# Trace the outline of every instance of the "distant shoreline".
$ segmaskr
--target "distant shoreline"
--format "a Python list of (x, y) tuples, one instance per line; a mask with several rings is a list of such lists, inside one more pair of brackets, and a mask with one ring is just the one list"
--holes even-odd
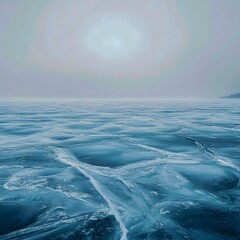
[(238, 93), (237, 93), (225, 96), (219, 98), (223, 98), (234, 99), (239, 99), (240, 97), (240, 92)]

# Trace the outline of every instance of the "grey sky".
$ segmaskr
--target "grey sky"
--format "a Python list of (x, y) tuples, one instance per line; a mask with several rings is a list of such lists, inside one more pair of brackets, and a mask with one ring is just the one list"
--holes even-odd
[(145, 0), (101, 0), (0, 0), (0, 97), (50, 97), (93, 98), (132, 97), (169, 98), (216, 97), (227, 94), (240, 91), (240, 13), (240, 0)]

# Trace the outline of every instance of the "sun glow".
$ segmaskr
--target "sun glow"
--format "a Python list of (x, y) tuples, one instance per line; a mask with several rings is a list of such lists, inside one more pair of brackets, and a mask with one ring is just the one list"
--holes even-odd
[(110, 14), (101, 16), (100, 19), (93, 21), (89, 24), (88, 29), (85, 34), (85, 45), (92, 51), (99, 56), (107, 59), (130, 58), (143, 49), (144, 38), (141, 33), (141, 31), (131, 20), (124, 17), (120, 15), (112, 15)]

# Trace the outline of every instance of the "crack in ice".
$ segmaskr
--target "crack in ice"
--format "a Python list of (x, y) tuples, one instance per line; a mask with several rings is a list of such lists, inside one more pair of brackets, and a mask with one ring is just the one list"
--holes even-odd
[(81, 166), (80, 161), (75, 158), (74, 156), (59, 148), (51, 148), (52, 150), (55, 154), (58, 160), (63, 163), (72, 167), (82, 173), (89, 180), (92, 185), (96, 190), (102, 197), (108, 205), (113, 215), (118, 223), (122, 233), (121, 238), (121, 240), (127, 240), (127, 235), (128, 231), (125, 226), (122, 220), (118, 211), (114, 205), (111, 201), (103, 191), (98, 181), (97, 181), (88, 173), (86, 169)]

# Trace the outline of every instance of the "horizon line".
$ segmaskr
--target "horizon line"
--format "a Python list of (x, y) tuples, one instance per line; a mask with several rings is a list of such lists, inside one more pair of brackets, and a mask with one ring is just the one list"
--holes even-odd
[(148, 101), (159, 100), (213, 100), (222, 99), (226, 99), (228, 98), (216, 97), (184, 97), (186, 98), (180, 97), (175, 98), (173, 97), (140, 97), (120, 97), (104, 98), (100, 97), (96, 98), (91, 98), (71, 97), (10, 97), (4, 98), (6, 97), (0, 97), (0, 101), (15, 101), (19, 100), (24, 101), (45, 101), (43, 100), (58, 101), (63, 100), (68, 101), (72, 101), (83, 100), (87, 101), (100, 100), (105, 101), (112, 100), (116, 101), (123, 100), (130, 100), (128, 101), (135, 100), (144, 100)]

